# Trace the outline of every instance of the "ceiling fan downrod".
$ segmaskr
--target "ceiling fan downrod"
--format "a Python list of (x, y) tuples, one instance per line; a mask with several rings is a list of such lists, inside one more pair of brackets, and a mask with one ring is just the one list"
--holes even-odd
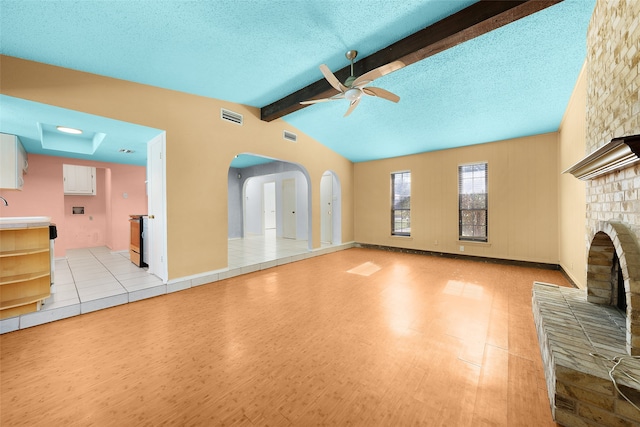
[(350, 87), (355, 79), (354, 74), (354, 60), (357, 56), (358, 52), (355, 50), (348, 50), (345, 55), (348, 60), (350, 60), (350, 75), (345, 82), (345, 86)]

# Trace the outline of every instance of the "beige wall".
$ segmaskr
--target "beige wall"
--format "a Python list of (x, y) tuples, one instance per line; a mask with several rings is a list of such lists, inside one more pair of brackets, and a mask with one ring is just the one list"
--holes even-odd
[(559, 212), (558, 220), (559, 238), (559, 264), (576, 285), (582, 288), (586, 288), (586, 243), (585, 229), (586, 223), (586, 192), (585, 183), (579, 180), (570, 174), (561, 173), (579, 161), (585, 156), (586, 142), (585, 136), (586, 124), (586, 112), (587, 76), (585, 64), (580, 74), (561, 123), (559, 133), (558, 160), (559, 186), (558, 194), (559, 198), (558, 202)]
[[(558, 264), (558, 193), (557, 132), (541, 135), (390, 159), (355, 164), (354, 194), (355, 198), (355, 240), (362, 243), (485, 257)], [(458, 217), (457, 176), (458, 164), (488, 161), (489, 243), (458, 242)], [(411, 204), (412, 230), (410, 238), (390, 236), (390, 173), (409, 169), (412, 174)], [(464, 252), (459, 251), (462, 244)]]
[[(336, 173), (342, 185), (342, 242), (353, 241), (353, 164), (281, 120), (268, 123), (259, 121), (259, 109), (231, 103), (42, 64), (0, 55), (0, 92), (7, 95), (115, 119), (166, 130), (168, 271), (170, 280), (227, 267), (227, 174), (230, 162), (237, 153), (249, 152), (300, 164), (308, 171), (311, 181), (313, 247), (320, 247), (319, 183), (324, 172), (329, 169)], [(245, 115), (245, 125), (239, 126), (219, 120), (221, 106)], [(297, 144), (285, 141), (282, 136), (284, 128), (299, 135)]]

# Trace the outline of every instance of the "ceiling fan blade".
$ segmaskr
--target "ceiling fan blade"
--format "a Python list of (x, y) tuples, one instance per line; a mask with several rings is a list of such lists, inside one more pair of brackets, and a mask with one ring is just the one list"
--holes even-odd
[(337, 90), (342, 93), (346, 91), (347, 89), (335, 76), (325, 64), (321, 64), (319, 68), (327, 81), (331, 84), (331, 86)]
[(381, 88), (375, 87), (365, 87), (361, 89), (366, 95), (378, 97), (397, 103), (400, 99), (400, 97), (393, 93)]
[(351, 102), (351, 103), (347, 111), (344, 116), (345, 117), (346, 117), (352, 113), (355, 108), (356, 108), (360, 101), (360, 98), (358, 98)]
[(301, 101), (300, 104), (306, 105), (309, 104), (313, 104), (317, 103), (324, 102), (332, 101), (340, 99), (344, 99), (344, 94), (340, 93), (328, 98), (314, 99), (309, 100), (305, 101)]
[(368, 84), (378, 78), (391, 73), (400, 69), (406, 65), (401, 61), (394, 61), (390, 63), (377, 68), (366, 73), (360, 76), (354, 81), (352, 86), (360, 86)]
[(331, 101), (332, 100), (328, 98), (324, 98), (322, 99), (316, 99), (304, 101), (301, 101), (300, 104), (305, 105), (314, 104), (318, 103)]

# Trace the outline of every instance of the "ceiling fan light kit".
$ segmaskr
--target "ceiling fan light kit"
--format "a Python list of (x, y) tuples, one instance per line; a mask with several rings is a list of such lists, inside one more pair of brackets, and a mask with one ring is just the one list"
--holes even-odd
[(349, 77), (345, 80), (344, 84), (340, 82), (325, 64), (320, 65), (320, 70), (329, 84), (340, 93), (328, 98), (315, 99), (301, 102), (301, 104), (311, 104), (342, 99), (347, 99), (351, 104), (343, 117), (347, 117), (357, 106), (363, 94), (365, 95), (377, 97), (397, 103), (400, 99), (398, 96), (384, 89), (375, 87), (366, 87), (377, 78), (403, 67), (405, 65), (398, 61), (388, 64), (370, 71), (358, 77), (354, 77), (353, 65), (358, 52), (355, 50), (348, 50), (345, 55), (351, 64), (351, 72)]

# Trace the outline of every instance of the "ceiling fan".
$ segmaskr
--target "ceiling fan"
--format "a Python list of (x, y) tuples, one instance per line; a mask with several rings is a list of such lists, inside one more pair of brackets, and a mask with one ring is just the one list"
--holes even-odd
[(325, 78), (331, 86), (340, 92), (340, 93), (328, 98), (316, 99), (301, 102), (301, 104), (312, 104), (342, 99), (346, 99), (351, 103), (344, 116), (348, 116), (355, 109), (359, 103), (362, 95), (374, 96), (397, 103), (400, 99), (398, 96), (384, 89), (376, 87), (366, 87), (377, 78), (378, 78), (404, 67), (404, 64), (400, 61), (395, 61), (372, 70), (356, 78), (353, 71), (354, 60), (358, 52), (355, 50), (350, 50), (345, 53), (346, 58), (350, 60), (351, 66), (351, 73), (343, 85), (325, 64), (320, 65), (320, 69)]

